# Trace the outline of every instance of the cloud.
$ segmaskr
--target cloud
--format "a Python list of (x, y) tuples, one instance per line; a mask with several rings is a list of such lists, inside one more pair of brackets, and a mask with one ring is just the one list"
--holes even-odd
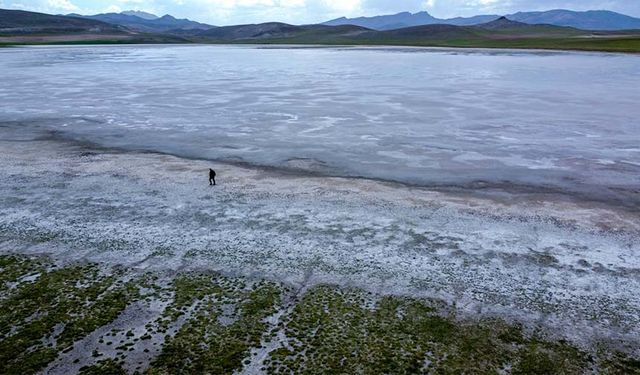
[(47, 2), (47, 6), (53, 9), (63, 10), (64, 11), (74, 11), (79, 9), (79, 8), (68, 0), (48, 0)]
[(79, 10), (80, 8), (69, 0), (32, 0), (25, 3), (10, 1), (2, 2), (1, 4), (3, 8), (21, 9), (49, 13), (66, 13)]
[(109, 13), (119, 13), (123, 11), (124, 10), (120, 7), (112, 4), (113, 5), (110, 5), (104, 9), (104, 12)]
[(382, 0), (365, 0), (363, 6), (364, 9), (368, 12), (383, 12), (394, 13), (406, 11), (411, 12), (415, 12), (425, 10), (427, 2), (426, 0), (398, 0), (394, 1)]

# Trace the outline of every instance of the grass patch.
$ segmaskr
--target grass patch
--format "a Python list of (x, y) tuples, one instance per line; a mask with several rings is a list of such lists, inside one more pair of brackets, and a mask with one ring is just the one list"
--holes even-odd
[(310, 291), (295, 308), (285, 328), (286, 334), (290, 339), (290, 347), (273, 351), (268, 366), (269, 373), (277, 374), (292, 373), (325, 374), (361, 373), (374, 374), (405, 374), (422, 373), (455, 374), (463, 373), (494, 374), (513, 369), (513, 374), (583, 374), (590, 366), (587, 355), (579, 350), (568, 345), (548, 342), (535, 337), (526, 338), (520, 327), (510, 325), (498, 320), (483, 321), (475, 323), (462, 323), (451, 317), (444, 317), (437, 314), (437, 309), (427, 303), (406, 298), (386, 297), (379, 300), (371, 310), (363, 307), (363, 293), (355, 291), (344, 291), (328, 286), (323, 286)]
[[(200, 275), (195, 277), (183, 276), (178, 278), (175, 283), (176, 291), (174, 306), (167, 309), (174, 317), (176, 311), (185, 311), (185, 306), (191, 306), (191, 316), (174, 337), (168, 337), (161, 353), (153, 362), (149, 374), (167, 373), (198, 374), (206, 373), (219, 374), (231, 373), (242, 368), (243, 359), (247, 357), (251, 348), (258, 345), (267, 328), (264, 318), (274, 312), (280, 299), (281, 289), (273, 283), (261, 282), (254, 285), (247, 291), (228, 279), (217, 276)], [(233, 316), (235, 320), (225, 325), (220, 319), (225, 307), (234, 310)]]
[(121, 367), (119, 363), (114, 360), (110, 359), (101, 361), (94, 365), (90, 366), (86, 366), (80, 369), (79, 375), (127, 375), (127, 372)]
[[(0, 374), (28, 374), (37, 372), (57, 357), (59, 351), (68, 350), (74, 342), (99, 327), (112, 321), (134, 296), (131, 287), (114, 286), (116, 275), (105, 276), (100, 273), (98, 267), (92, 265), (60, 268), (54, 268), (48, 271), (40, 269), (41, 273), (37, 279), (20, 283), (0, 302)], [(17, 269), (29, 270), (33, 267), (39, 267), (39, 263), (27, 258), (17, 261), (3, 257), (4, 264), (15, 264)], [(24, 266), (23, 262), (36, 262), (29, 266)]]

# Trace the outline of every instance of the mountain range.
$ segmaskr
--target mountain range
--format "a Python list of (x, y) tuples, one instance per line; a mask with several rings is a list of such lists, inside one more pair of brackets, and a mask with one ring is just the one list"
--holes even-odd
[[(556, 10), (533, 12), (520, 12), (504, 16), (510, 20), (531, 24), (548, 24), (558, 26), (572, 27), (585, 30), (617, 30), (640, 29), (640, 18), (636, 18), (610, 11), (590, 11), (580, 12), (560, 9)], [(403, 12), (397, 14), (368, 17), (348, 18), (344, 17), (321, 23), (328, 26), (353, 25), (375, 30), (390, 30), (417, 26), (439, 24), (462, 26), (469, 26), (483, 24), (498, 19), (501, 15), (479, 15), (471, 17), (460, 17), (444, 19), (437, 18), (424, 11), (416, 13)], [(208, 30), (216, 27), (187, 19), (177, 19), (170, 15), (160, 17), (147, 12), (131, 10), (119, 13), (107, 13), (92, 15), (69, 14), (69, 16), (91, 19), (122, 26), (141, 32), (159, 32), (193, 30)]]
[(206, 30), (216, 27), (208, 24), (201, 23), (187, 19), (178, 19), (170, 15), (165, 15), (161, 17), (148, 13), (139, 11), (127, 11), (120, 13), (106, 13), (87, 16), (76, 14), (69, 14), (66, 16), (95, 20), (125, 27), (129, 29), (141, 32), (149, 32), (162, 33), (174, 30)]
[[(593, 11), (579, 12), (567, 10), (551, 10), (540, 12), (521, 12), (505, 16), (510, 20), (531, 24), (546, 24), (571, 27), (586, 30), (617, 30), (640, 29), (640, 19), (609, 11)], [(347, 18), (343, 17), (322, 23), (333, 26), (349, 24), (377, 30), (389, 30), (417, 26), (437, 24), (443, 24), (461, 26), (466, 26), (486, 23), (498, 19), (501, 15), (480, 15), (466, 18), (461, 17), (446, 19), (441, 19), (434, 17), (427, 12), (421, 12), (415, 13), (404, 12), (396, 14), (369, 17)]]
[[(156, 17), (152, 15), (112, 14), (106, 14), (86, 17), (77, 15), (57, 16), (32, 12), (0, 9), (0, 45), (56, 43), (189, 43), (274, 44), (371, 45), (508, 48), (564, 49), (627, 52), (640, 52), (640, 30), (608, 31), (583, 30), (572, 27), (548, 24), (531, 24), (501, 17), (480, 24), (468, 25), (469, 19), (459, 20), (463, 25), (438, 23), (380, 30), (352, 24), (328, 25), (324, 24), (306, 25), (293, 25), (275, 22), (218, 27), (187, 20), (180, 20), (170, 16)], [(482, 19), (476, 17), (474, 22)]]
[(448, 19), (439, 19), (431, 16), (427, 11), (415, 13), (404, 12), (391, 15), (385, 15), (369, 17), (348, 18), (343, 17), (325, 22), (322, 24), (333, 26), (349, 24), (365, 27), (376, 30), (389, 30), (417, 26), (437, 24), (443, 24), (461, 26), (480, 24), (492, 21), (498, 19), (500, 15), (483, 15), (466, 18), (461, 17)]

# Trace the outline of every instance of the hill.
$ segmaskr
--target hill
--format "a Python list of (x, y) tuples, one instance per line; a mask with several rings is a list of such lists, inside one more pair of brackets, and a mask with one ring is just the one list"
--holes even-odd
[(488, 30), (502, 30), (523, 29), (529, 29), (536, 26), (525, 23), (514, 21), (508, 18), (503, 16), (493, 21), (478, 25), (478, 27)]
[(531, 25), (513, 21), (502, 17), (490, 22), (473, 26), (461, 26), (442, 24), (415, 26), (407, 28), (379, 31), (371, 31), (354, 37), (354, 39), (359, 40), (364, 44), (381, 44), (427, 46), (456, 46), (460, 47), (487, 46), (494, 44), (501, 44), (507, 41), (524, 40), (538, 38), (553, 39), (568, 38), (583, 34), (580, 30), (549, 25)]
[(579, 30), (574, 28), (549, 25), (530, 25), (502, 17), (487, 23), (471, 26), (461, 26), (441, 24), (416, 26), (407, 28), (379, 31), (353, 25), (330, 26), (326, 25), (314, 25), (298, 26), (280, 23), (271, 23), (230, 26), (192, 33), (187, 38), (194, 42), (206, 43), (297, 44), (354, 45), (386, 45), (409, 46), (508, 48), (559, 49), (640, 52), (640, 32), (594, 32)]
[(482, 37), (474, 30), (469, 28), (452, 25), (440, 24), (430, 25), (417, 26), (406, 28), (381, 31), (370, 33), (364, 36), (369, 39), (378, 39), (385, 42), (392, 42), (392, 44), (405, 44), (402, 42), (421, 43), (425, 43), (437, 41), (453, 39), (464, 40), (476, 40)]
[(208, 41), (238, 42), (273, 41), (288, 41), (292, 43), (306, 43), (310, 42), (321, 43), (332, 43), (350, 38), (364, 33), (371, 32), (372, 30), (357, 26), (349, 25), (336, 26), (318, 25), (309, 25), (299, 26), (282, 23), (272, 22), (270, 23), (254, 24), (220, 27), (200, 32), (193, 35), (199, 39), (204, 39)]
[(74, 17), (60, 16), (17, 10), (8, 10), (0, 9), (0, 34), (20, 35), (41, 34), (75, 34), (82, 33), (105, 34), (127, 34), (128, 30), (124, 28), (97, 20), (79, 19)]
[[(511, 20), (529, 24), (548, 24), (558, 26), (572, 27), (587, 30), (617, 30), (640, 29), (640, 19), (609, 11), (594, 11), (578, 12), (566, 10), (553, 10), (540, 12), (522, 12), (505, 16)], [(396, 14), (368, 17), (348, 18), (344, 17), (325, 22), (326, 25), (338, 25), (351, 24), (378, 30), (386, 30), (416, 26), (438, 24), (444, 24), (462, 26), (478, 25), (498, 19), (499, 15), (481, 15), (467, 18), (461, 17), (446, 19), (439, 19), (426, 12), (412, 13), (405, 12)]]
[(74, 43), (186, 43), (190, 41), (178, 36), (163, 34), (143, 33), (132, 30), (120, 25), (116, 25), (97, 20), (67, 16), (54, 15), (16, 10), (8, 10), (0, 9), (0, 45), (27, 44)]
[(425, 25), (406, 28), (379, 31), (353, 25), (330, 26), (326, 25), (312, 25), (298, 26), (281, 23), (267, 23), (221, 27), (190, 34), (200, 41), (218, 42), (297, 43), (362, 44), (376, 44), (425, 45), (436, 42), (445, 42), (454, 40), (470, 42), (474, 41), (496, 39), (518, 39), (530, 37), (568, 37), (584, 34), (577, 29), (547, 25), (531, 25), (514, 21), (502, 17), (491, 22), (473, 26), (459, 26), (443, 24)]
[(196, 35), (202, 37), (207, 37), (222, 40), (260, 39), (275, 37), (285, 37), (304, 31), (304, 26), (296, 26), (288, 24), (275, 22), (269, 22), (271, 23), (241, 25), (220, 27), (197, 33)]

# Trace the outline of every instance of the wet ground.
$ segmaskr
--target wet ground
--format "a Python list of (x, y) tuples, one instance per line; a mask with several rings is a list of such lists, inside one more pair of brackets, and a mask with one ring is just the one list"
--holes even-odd
[(340, 176), (357, 176), (427, 186), (473, 188), (480, 182), (489, 186), (567, 192), (592, 200), (609, 201), (640, 210), (640, 145), (638, 103), (640, 99), (640, 65), (635, 55), (601, 53), (425, 48), (297, 48), (293, 47), (132, 45), (128, 46), (52, 46), (3, 49), (0, 53), (0, 103), (0, 124), (29, 132), (36, 128), (67, 138), (131, 150), (150, 150), (191, 158), (237, 162)]
[[(374, 293), (439, 299), (454, 307), (461, 317), (498, 317), (545, 328), (585, 346), (602, 338), (637, 343), (640, 315), (638, 242), (640, 221), (636, 213), (621, 207), (583, 201), (560, 195), (497, 192), (489, 196), (436, 191), (362, 179), (314, 177), (186, 159), (159, 154), (114, 151), (58, 141), (20, 139), (4, 134), (0, 164), (0, 245), (3, 251), (49, 255), (61, 262), (89, 261), (147, 271), (206, 270), (276, 282), (295, 288), (327, 283), (360, 288)], [(208, 167), (217, 169), (219, 186), (208, 186)]]

